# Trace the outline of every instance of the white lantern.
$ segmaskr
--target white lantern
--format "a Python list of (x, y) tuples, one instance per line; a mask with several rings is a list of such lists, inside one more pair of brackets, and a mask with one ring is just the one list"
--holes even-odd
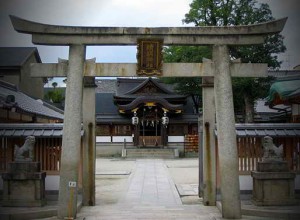
[(134, 112), (134, 116), (132, 118), (132, 124), (134, 125), (138, 125), (139, 121), (139, 119), (136, 115), (136, 112)]
[(164, 116), (162, 118), (162, 123), (165, 127), (166, 126), (169, 124), (169, 119), (166, 114), (166, 112), (164, 112)]

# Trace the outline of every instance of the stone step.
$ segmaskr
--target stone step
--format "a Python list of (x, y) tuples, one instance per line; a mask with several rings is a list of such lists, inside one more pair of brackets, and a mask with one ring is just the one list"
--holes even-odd
[(168, 159), (172, 159), (176, 157), (175, 149), (169, 149), (151, 148), (127, 148), (126, 151), (126, 155), (122, 155), (125, 157), (130, 158), (159, 158)]

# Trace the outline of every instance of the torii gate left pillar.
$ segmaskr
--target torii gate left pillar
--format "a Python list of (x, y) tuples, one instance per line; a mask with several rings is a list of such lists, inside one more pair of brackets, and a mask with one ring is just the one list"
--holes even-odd
[(85, 57), (85, 45), (70, 45), (69, 52), (68, 75), (66, 93), (64, 121), (63, 132), (62, 149), (60, 168), (59, 200), (58, 203), (58, 217), (62, 218), (69, 217), (76, 217), (77, 209), (77, 196), (78, 168), (80, 159), (81, 131), (82, 112), (83, 78), (83, 72)]
[[(164, 45), (214, 45), (214, 67), (209, 71), (205, 71), (206, 65), (198, 64), (186, 65), (178, 64), (164, 65), (163, 71), (165, 76), (202, 76), (215, 77), (215, 91), (218, 134), (218, 142), (222, 144), (222, 149), (219, 153), (221, 177), (222, 214), (224, 218), (239, 219), (241, 216), (237, 164), (236, 143), (232, 141), (235, 137), (235, 128), (233, 119), (231, 78), (234, 72), (241, 77), (243, 72), (248, 72), (248, 76), (255, 77), (256, 72), (262, 73), (266, 66), (254, 65), (234, 65), (232, 70), (229, 65), (228, 45), (241, 45), (262, 44), (266, 35), (281, 32), (287, 19), (279, 20), (260, 24), (245, 26), (218, 27), (143, 28), (73, 27), (49, 25), (32, 22), (11, 16), (14, 27), (19, 32), (32, 34), (33, 43), (49, 45), (70, 45), (70, 53), (68, 71), (68, 79), (66, 101), (61, 168), (60, 179), (60, 188), (58, 214), (60, 218), (76, 218), (76, 196), (73, 192), (76, 187), (80, 148), (80, 133), (82, 112), (81, 108), (82, 102), (82, 81), (83, 75), (88, 76), (132, 76), (136, 69), (134, 65), (97, 64), (93, 65), (84, 65), (85, 45), (136, 45), (138, 39), (146, 38), (151, 39), (164, 38)], [(50, 65), (49, 68), (54, 72), (65, 72), (64, 65)], [(258, 67), (260, 71), (253, 70)]]

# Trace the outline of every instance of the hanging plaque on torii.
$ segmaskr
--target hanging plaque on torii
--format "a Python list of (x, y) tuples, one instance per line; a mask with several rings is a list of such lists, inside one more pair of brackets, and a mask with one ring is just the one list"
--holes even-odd
[(137, 57), (138, 61), (137, 66), (137, 74), (140, 75), (145, 75), (149, 76), (156, 75), (162, 75), (162, 50), (163, 40), (161, 39), (138, 39), (137, 42)]

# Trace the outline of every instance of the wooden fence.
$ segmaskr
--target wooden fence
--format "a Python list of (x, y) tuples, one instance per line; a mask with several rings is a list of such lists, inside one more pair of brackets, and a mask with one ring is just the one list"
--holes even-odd
[[(262, 145), (262, 137), (237, 137), (237, 143), (239, 163), (239, 171), (241, 175), (250, 175), (251, 171), (256, 170), (256, 165), (258, 161), (262, 161), (263, 152)], [(273, 137), (273, 141), (276, 146), (283, 145), (284, 153), (284, 158), (288, 163), (290, 170), (295, 171), (300, 173), (300, 137), (295, 136), (291, 137), (285, 136), (287, 137)], [(185, 137), (185, 152), (198, 152), (198, 135), (189, 135)], [(217, 140), (216, 141), (216, 145), (218, 145)]]
[[(251, 171), (256, 170), (256, 165), (258, 161), (262, 161), (263, 152), (262, 145), (262, 137), (238, 137), (237, 140), (238, 155), (239, 161), (239, 171), (241, 175), (250, 175)], [(273, 137), (273, 141), (276, 146), (283, 145), (284, 155), (284, 160), (288, 162), (289, 168), (290, 170), (295, 172), (300, 173), (300, 137)], [(216, 141), (218, 146), (217, 139)]]
[[(62, 139), (59, 137), (55, 138), (36, 138), (35, 151), (35, 161), (41, 162), (41, 169), (47, 172), (48, 175), (55, 175), (59, 173)], [(263, 153), (262, 148), (261, 137), (238, 137), (237, 140), (238, 145), (239, 169), (241, 175), (248, 175), (252, 171), (256, 169), (256, 165), (257, 161), (261, 161)], [(283, 145), (284, 153), (284, 158), (288, 162), (290, 170), (292, 170), (300, 173), (300, 136), (287, 137), (273, 137), (273, 140), (276, 146)], [(24, 138), (12, 138), (2, 137), (0, 140), (0, 172), (6, 171), (7, 163), (12, 162), (13, 160), (13, 152), (15, 144), (21, 146), (24, 142)], [(198, 151), (198, 139), (196, 134), (191, 137), (187, 138), (188, 149), (194, 152)]]
[[(41, 170), (47, 172), (47, 175), (55, 175), (59, 174), (60, 160), (62, 142), (62, 138), (55, 138), (36, 138), (35, 148), (34, 150), (35, 156), (34, 161), (37, 161), (41, 163)], [(13, 153), (15, 145), (22, 146), (24, 142), (24, 138), (12, 138), (2, 137), (1, 139), (0, 154), (0, 172), (5, 172), (7, 168), (8, 163), (13, 161)]]

